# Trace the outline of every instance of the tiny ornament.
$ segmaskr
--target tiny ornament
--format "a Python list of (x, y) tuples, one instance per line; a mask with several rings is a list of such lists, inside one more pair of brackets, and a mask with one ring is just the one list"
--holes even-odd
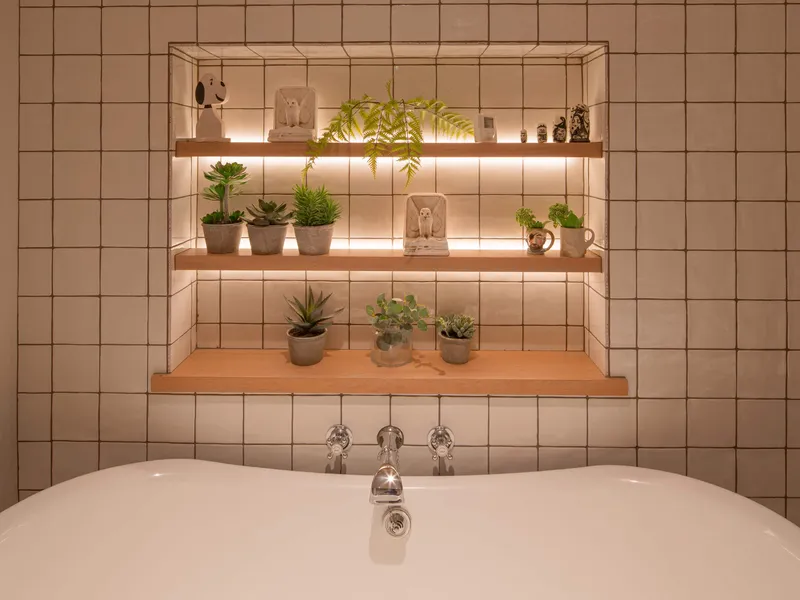
[(495, 117), (479, 113), (477, 117), (473, 120), (474, 126), (474, 130), (475, 142), (480, 143), (492, 143), (497, 142), (497, 133)]
[(447, 208), (447, 198), (443, 194), (435, 193), (418, 193), (407, 196), (403, 247), (405, 256), (449, 256), (449, 251), (446, 230)]
[(520, 132), (520, 139), (521, 143), (527, 143), (528, 139), (528, 135), (527, 130), (523, 128)]
[(195, 139), (201, 141), (230, 141), (230, 138), (224, 138), (224, 125), (213, 106), (225, 104), (228, 100), (227, 87), (216, 75), (206, 73), (202, 76), (195, 89), (195, 97), (197, 104), (202, 107), (198, 120), (195, 133)]
[(583, 104), (579, 104), (571, 108), (570, 125), (570, 142), (578, 142), (582, 143), (589, 142), (590, 123), (589, 116), (589, 110), (587, 106)]
[(557, 143), (562, 143), (566, 142), (567, 133), (566, 122), (566, 118), (562, 116), (554, 123), (553, 132), (553, 141)]
[(275, 104), (273, 128), (268, 131), (268, 142), (302, 142), (316, 138), (317, 109), (316, 93), (313, 88), (298, 86), (279, 88), (275, 94)]
[(547, 143), (547, 128), (544, 123), (540, 123), (537, 127), (537, 143)]

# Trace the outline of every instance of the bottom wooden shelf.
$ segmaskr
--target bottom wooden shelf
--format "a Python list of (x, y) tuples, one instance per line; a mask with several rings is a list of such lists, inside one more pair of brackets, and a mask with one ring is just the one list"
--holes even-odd
[(368, 350), (349, 350), (327, 351), (322, 363), (309, 367), (300, 367), (290, 364), (287, 350), (268, 350), (208, 349), (196, 351), (170, 374), (152, 375), (151, 390), (157, 393), (324, 393), (391, 394), (449, 394), (623, 396), (628, 392), (627, 379), (617, 377), (605, 377), (584, 352), (499, 351), (474, 351), (467, 365), (451, 365), (443, 362), (437, 351), (414, 351), (414, 361), (402, 367), (382, 368), (371, 363)]

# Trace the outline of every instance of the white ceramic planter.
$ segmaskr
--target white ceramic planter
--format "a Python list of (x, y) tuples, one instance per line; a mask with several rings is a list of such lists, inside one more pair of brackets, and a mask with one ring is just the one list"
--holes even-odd
[(308, 227), (298, 226), (294, 226), (294, 230), (298, 246), (298, 250), (301, 255), (323, 255), (329, 253), (333, 234), (334, 224)]
[(464, 364), (468, 362), (470, 354), (471, 339), (466, 339), (452, 338), (445, 336), (441, 331), (439, 334), (439, 346), (442, 358), (446, 363), (453, 364)]
[(308, 366), (316, 364), (323, 359), (327, 335), (327, 330), (320, 335), (312, 337), (296, 337), (291, 335), (287, 329), (288, 350), (291, 362), (295, 365), (302, 366)]
[(288, 229), (288, 225), (281, 225), (259, 226), (248, 224), (247, 227), (252, 253), (258, 255), (266, 255), (281, 254), (283, 251), (284, 244)]
[[(585, 228), (576, 228), (572, 229), (561, 227), (561, 242), (560, 253), (561, 257), (580, 258), (584, 257), (587, 250), (594, 241), (595, 235), (591, 229)], [(589, 235), (588, 240), (586, 234), (588, 233)]]
[(225, 254), (234, 253), (238, 251), (243, 231), (243, 223), (221, 224), (206, 224), (202, 224), (208, 254)]

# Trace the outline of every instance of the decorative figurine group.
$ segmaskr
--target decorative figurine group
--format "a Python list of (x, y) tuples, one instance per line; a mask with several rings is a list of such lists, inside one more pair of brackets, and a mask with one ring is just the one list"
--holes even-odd
[[(589, 109), (583, 104), (579, 104), (571, 108), (570, 125), (570, 142), (589, 142), (590, 121), (589, 120)], [(560, 143), (566, 142), (567, 138), (567, 123), (565, 117), (561, 116), (554, 124), (552, 135), (553, 142)], [(537, 125), (537, 143), (547, 143), (547, 127), (543, 122)], [(527, 142), (527, 132), (523, 129), (521, 133), (521, 142)]]

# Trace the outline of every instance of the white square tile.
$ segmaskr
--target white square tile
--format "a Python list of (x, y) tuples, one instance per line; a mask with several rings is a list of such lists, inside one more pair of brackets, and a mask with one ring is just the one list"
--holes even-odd
[(147, 392), (149, 380), (147, 346), (108, 346), (101, 346), (100, 363), (100, 391), (106, 393), (142, 393)]
[(19, 248), (48, 247), (53, 246), (52, 227), (52, 203), (48, 201), (28, 201), (19, 203), (18, 209), (19, 221)]
[(480, 284), (480, 324), (485, 325), (518, 325), (522, 323), (523, 309), (522, 295), (523, 289), (522, 284), (507, 282), (485, 282)]
[(132, 201), (102, 200), (102, 240), (104, 246), (125, 247), (137, 247), (142, 248), (147, 247), (148, 235), (148, 202), (138, 200)]
[(19, 105), (19, 149), (26, 151), (48, 151), (52, 149), (53, 129), (52, 118), (52, 109), (50, 105)]
[[(102, 102), (146, 102), (150, 99), (148, 95), (149, 76), (148, 71), (148, 56), (124, 55), (120, 56), (114, 55), (103, 55), (102, 60)], [(163, 73), (163, 80), (166, 81), (166, 73)]]
[(736, 100), (742, 102), (782, 102), (785, 97), (785, 65), (784, 54), (738, 54), (736, 62)]
[(53, 205), (54, 210), (53, 221), (53, 242), (56, 247), (100, 246), (100, 204), (98, 200), (58, 200)]
[[(735, 211), (737, 206), (732, 202), (691, 202), (686, 205), (687, 225), (687, 244), (689, 249), (728, 250), (734, 249), (736, 242), (736, 216)], [(707, 227), (709, 222), (714, 222), (714, 227)]]
[[(641, 202), (637, 204), (636, 210), (637, 220), (636, 230), (638, 249), (656, 249), (677, 250), (685, 247), (685, 228), (681, 226), (685, 219), (685, 203), (660, 201), (662, 202)], [(664, 223), (671, 223), (675, 226), (665, 226)]]
[(480, 200), (480, 234), (482, 238), (520, 238), (520, 229), (514, 220), (514, 213), (522, 204), (522, 195), (481, 195)]
[(750, 351), (740, 350), (737, 356), (737, 396), (748, 398), (784, 398), (786, 394), (786, 376), (787, 368), (786, 353), (782, 351)]
[(151, 7), (149, 29), (150, 52), (154, 54), (168, 53), (168, 46), (170, 42), (183, 42), (190, 43), (196, 41), (197, 29), (197, 13), (195, 7)]
[(392, 196), (377, 196), (355, 195), (350, 197), (350, 236), (356, 238), (373, 238), (378, 237), (383, 238), (392, 237)]
[(226, 281), (222, 283), (221, 300), (221, 313), (222, 321), (226, 323), (262, 323), (262, 283), (258, 281)]
[(99, 468), (102, 469), (142, 462), (145, 462), (147, 458), (147, 445), (143, 443), (105, 442), (100, 444)]
[(687, 454), (687, 473), (689, 477), (696, 478), (734, 492), (736, 479), (735, 474), (736, 468), (735, 451), (731, 449), (715, 449), (689, 448)]
[(148, 105), (143, 103), (133, 104), (114, 103), (103, 105), (103, 111), (102, 146), (104, 150), (149, 150), (149, 116)]
[(56, 150), (100, 150), (100, 106), (91, 104), (55, 104), (54, 109), (54, 120), (53, 145)]
[(244, 464), (247, 466), (285, 470), (291, 470), (292, 452), (292, 447), (287, 445), (283, 446), (272, 445), (268, 446), (250, 445), (244, 445)]
[[(479, 81), (479, 67), (475, 65), (440, 65), (436, 68), (437, 90), (436, 97), (452, 107), (478, 107)], [(500, 6), (493, 6), (492, 11), (496, 8), (507, 8)]]
[(491, 474), (531, 472), (538, 470), (538, 452), (536, 448), (513, 448), (493, 446), (489, 448), (489, 470)]
[(786, 199), (786, 161), (781, 159), (785, 154), (764, 152), (742, 153), (737, 154), (737, 192), (739, 200), (769, 200), (782, 201)]
[(196, 427), (197, 443), (240, 443), (243, 439), (243, 399), (241, 395), (218, 396), (206, 395), (197, 395), (196, 414)]
[(585, 398), (539, 398), (539, 446), (585, 446), (587, 442), (587, 402)]
[(485, 158), (480, 160), (480, 194), (522, 194), (522, 160), (512, 159), (499, 159)]
[(83, 441), (93, 441), (98, 439), (99, 431), (98, 417), (99, 409), (99, 396), (95, 394), (60, 394), (53, 394), (52, 415), (53, 439), (58, 440)]
[(686, 442), (686, 401), (682, 399), (640, 399), (638, 413), (638, 444), (645, 447), (661, 447), (684, 446)]
[(244, 440), (246, 444), (255, 443), (292, 443), (292, 400), (290, 396), (256, 396), (246, 395), (244, 402)]
[(149, 167), (148, 152), (108, 152), (103, 154), (102, 175), (102, 192), (104, 198), (148, 198), (148, 180), (147, 175)]
[(686, 346), (686, 302), (677, 300), (639, 300), (638, 305), (638, 318), (637, 322), (638, 340), (638, 346), (642, 348), (682, 348)]
[(45, 297), (27, 297), (19, 300), (17, 310), (18, 344), (51, 344), (52, 312), (52, 305), (51, 298)]
[(246, 38), (248, 42), (291, 42), (293, 34), (293, 6), (247, 6), (245, 22), (246, 28)]
[(786, 291), (785, 263), (786, 257), (783, 253), (769, 252), (738, 252), (736, 264), (737, 268), (737, 294), (740, 299), (785, 299)]
[(690, 348), (734, 348), (736, 343), (736, 314), (735, 301), (688, 301), (688, 308), (689, 326), (688, 333), (688, 344)]
[(147, 396), (143, 394), (103, 394), (100, 398), (100, 414), (99, 421), (100, 439), (107, 441), (145, 441), (147, 430)]
[[(737, 207), (737, 248), (741, 250), (786, 250), (786, 210), (787, 206), (783, 203), (761, 202), (738, 202)], [(754, 239), (754, 226), (758, 222), (758, 239)], [(793, 205), (789, 204), (787, 208), (791, 209)]]
[(686, 352), (682, 350), (639, 350), (638, 355), (639, 362), (638, 375), (638, 388), (639, 396), (647, 398), (686, 397)]
[(18, 347), (17, 364), (18, 391), (22, 393), (51, 392), (51, 346), (43, 345), (22, 345)]
[(686, 295), (686, 257), (683, 252), (675, 251), (638, 251), (637, 256), (637, 289), (639, 298), (654, 298), (659, 299), (682, 298)]
[(53, 484), (57, 484), (94, 471), (98, 469), (99, 452), (97, 442), (54, 442), (52, 450), (52, 474)]
[(77, 346), (55, 345), (53, 349), (53, 390), (57, 392), (99, 392), (99, 348), (95, 346)]
[(538, 428), (538, 411), (536, 398), (515, 398), (493, 397), (489, 399), (489, 443), (493, 445), (518, 446), (533, 446), (537, 444)]
[(54, 297), (53, 302), (53, 342), (57, 344), (99, 344), (100, 318), (100, 299), (95, 297)]
[(755, 400), (739, 399), (737, 403), (738, 426), (737, 431), (737, 446), (741, 448), (784, 448), (786, 444), (786, 400), (769, 400), (761, 399)]
[(610, 52), (634, 52), (636, 38), (635, 7), (631, 5), (589, 5), (588, 10), (588, 28), (589, 40), (608, 40)]
[(587, 462), (587, 450), (584, 448), (559, 448), (541, 447), (539, 450), (539, 471), (576, 468), (586, 466)]
[(294, 26), (295, 36), (295, 42), (337, 42), (341, 41), (342, 21), (342, 11), (339, 5), (333, 6), (296, 6)]
[(70, 7), (68, 8), (56, 8), (54, 12), (55, 16), (54, 29), (54, 50), (56, 54), (101, 54), (101, 8), (84, 8)]
[(784, 52), (786, 48), (786, 15), (784, 7), (777, 5), (754, 5), (737, 6), (736, 23), (737, 21), (736, 49), (738, 53), (753, 52)]
[(637, 194), (639, 200), (684, 200), (686, 195), (686, 160), (684, 154), (678, 153), (645, 152), (637, 154)]
[(706, 251), (708, 252), (690, 251), (687, 255), (687, 296), (692, 299), (712, 299), (733, 298), (735, 294), (736, 268), (735, 252)]
[(521, 5), (490, 5), (489, 32), (490, 40), (494, 42), (517, 41), (535, 41), (538, 30), (538, 11), (536, 6), (529, 6)]
[(562, 42), (566, 40), (574, 42), (584, 41), (586, 37), (587, 17), (585, 8), (581, 6), (555, 5), (540, 5), (539, 10), (539, 35), (540, 41), (553, 41)]
[(105, 295), (147, 295), (148, 263), (147, 249), (118, 248), (103, 248), (102, 254), (101, 292)]
[(440, 41), (465, 41), (474, 42), (488, 39), (488, 6), (476, 4), (441, 5), (440, 12), (441, 23), (440, 28)]
[(49, 441), (51, 437), (51, 394), (18, 394), (18, 441)]
[(19, 12), (19, 37), (20, 41), (19, 50), (20, 54), (53, 54), (53, 10), (49, 8), (21, 8)]
[(53, 98), (53, 58), (49, 56), (19, 56), (19, 98), (21, 103), (36, 102), (51, 102)]
[(487, 446), (489, 438), (488, 423), (489, 413), (487, 397), (450, 397), (446, 396), (441, 398), (440, 418), (442, 424), (458, 432), (458, 443), (468, 446)]
[(103, 297), (101, 303), (101, 344), (147, 344), (148, 303), (147, 298), (143, 297)]
[(588, 442), (590, 446), (619, 447), (628, 447), (636, 445), (636, 433), (637, 429), (636, 412), (636, 400), (627, 398), (612, 399), (606, 398), (588, 398)]
[(352, 429), (354, 443), (374, 445), (378, 430), (390, 423), (390, 400), (388, 396), (357, 396), (343, 396), (342, 403), (342, 422)]
[[(341, 400), (339, 395), (302, 396), (298, 395), (294, 397), (293, 411), (293, 443), (298, 444), (324, 444), (327, 430), (332, 426), (341, 422)], [(406, 443), (410, 443), (406, 437)]]
[(565, 325), (567, 314), (567, 290), (564, 283), (523, 283), (524, 301), (524, 318), (523, 322), (527, 325)]
[(686, 148), (691, 151), (726, 151), (733, 152), (736, 148), (736, 141), (735, 112), (733, 103), (698, 103), (694, 102), (687, 104), (687, 111)]
[[(682, 102), (685, 97), (685, 58), (683, 54), (638, 54), (636, 63), (637, 87), (637, 98), (639, 102), (665, 102), (669, 101)], [(646, 108), (646, 105), (638, 108)]]
[(690, 350), (688, 354), (688, 392), (690, 396), (701, 398), (706, 397), (731, 397), (735, 395), (736, 365), (736, 359), (735, 352), (731, 350)]
[(713, 447), (733, 447), (736, 443), (736, 401), (732, 399), (688, 399), (687, 404), (687, 442), (690, 446)]
[(685, 41), (685, 10), (683, 6), (642, 6), (637, 9), (637, 52), (683, 52)]
[[(780, 151), (786, 148), (785, 134), (786, 130), (786, 105), (779, 103), (740, 103), (737, 107), (737, 151)], [(771, 131), (770, 135), (764, 136), (763, 131)]]
[(148, 395), (148, 440), (152, 442), (194, 442), (195, 428), (195, 395)]
[(100, 198), (100, 152), (56, 152), (53, 156), (54, 165), (53, 166), (54, 176), (53, 193), (55, 198), (82, 199)]
[(48, 199), (53, 197), (53, 154), (49, 152), (36, 153), (32, 152), (19, 153), (19, 199)]
[(785, 450), (754, 449), (737, 449), (737, 492), (745, 496), (758, 497), (784, 496), (786, 480), (785, 457)]
[(100, 253), (99, 249), (55, 249), (53, 253), (53, 292), (57, 295), (77, 296), (84, 295), (98, 295), (100, 291), (99, 271)]
[(691, 102), (717, 101), (718, 102), (733, 101), (735, 97), (735, 63), (733, 54), (695, 54), (686, 56), (686, 99)]
[(149, 27), (148, 18), (149, 10), (145, 7), (108, 7), (103, 10), (103, 54), (145, 54), (149, 53), (148, 34)]
[(522, 66), (502, 65), (480, 65), (480, 99), (482, 107), (489, 108), (518, 107), (522, 105), (523, 95), (521, 74)]
[(439, 10), (437, 6), (424, 5), (394, 5), (392, 9), (392, 42), (399, 42), (439, 41)]
[(687, 35), (686, 50), (690, 53), (717, 52), (733, 52), (735, 47), (736, 29), (735, 6), (713, 5), (694, 5), (686, 7), (686, 15)]
[(101, 60), (99, 56), (54, 56), (54, 98), (56, 102), (99, 102), (101, 95)]

